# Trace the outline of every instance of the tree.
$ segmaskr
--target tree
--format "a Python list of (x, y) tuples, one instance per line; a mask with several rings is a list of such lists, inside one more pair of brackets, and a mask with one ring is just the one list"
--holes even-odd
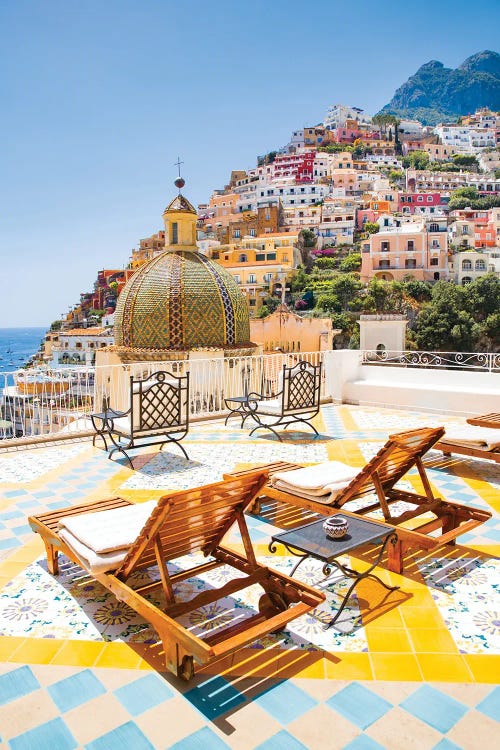
[(405, 168), (413, 168), (417, 170), (424, 170), (428, 168), (430, 163), (430, 159), (429, 154), (425, 151), (419, 150), (415, 150), (403, 158), (402, 163)]
[(363, 231), (367, 232), (369, 234), (374, 234), (379, 232), (380, 228), (379, 224), (375, 222), (370, 222), (368, 221), (363, 224)]
[(331, 293), (326, 293), (318, 296), (317, 301), (317, 308), (321, 309), (327, 313), (340, 312), (341, 308), (341, 303), (339, 299), (335, 294)]
[(412, 277), (409, 277), (403, 280), (403, 289), (405, 294), (420, 303), (430, 301), (432, 288), (430, 283), (418, 280)]
[(418, 348), (436, 351), (473, 351), (481, 333), (480, 326), (475, 321), (473, 316), (465, 308), (466, 291), (464, 287), (457, 286), (443, 281), (438, 281), (433, 288), (431, 301), (426, 304), (415, 322), (413, 337)]
[(331, 282), (331, 293), (339, 299), (341, 306), (341, 310), (345, 311), (349, 309), (351, 300), (355, 299), (359, 294), (363, 286), (359, 278), (358, 274), (352, 273), (338, 274)]
[(362, 261), (360, 253), (352, 253), (342, 260), (339, 267), (340, 271), (345, 272), (351, 272), (360, 270)]

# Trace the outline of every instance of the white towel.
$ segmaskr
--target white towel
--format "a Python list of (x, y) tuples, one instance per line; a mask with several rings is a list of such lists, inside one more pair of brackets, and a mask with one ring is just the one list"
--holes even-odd
[(305, 492), (309, 495), (326, 495), (343, 488), (359, 473), (360, 469), (349, 466), (341, 462), (331, 461), (308, 467), (273, 474), (270, 481), (272, 486), (284, 488), (285, 487)]
[(490, 450), (494, 450), (500, 447), (500, 429), (496, 428), (489, 428), (472, 425), (451, 427), (446, 430), (445, 434), (441, 440), (447, 443), (453, 443), (467, 447)]
[(86, 547), (99, 555), (129, 548), (136, 539), (157, 503), (153, 501), (142, 503), (109, 510), (70, 516), (61, 518), (59, 522), (59, 529), (65, 529)]
[(128, 549), (111, 552), (104, 554), (98, 554), (82, 543), (67, 530), (61, 528), (59, 535), (63, 540), (72, 550), (84, 569), (95, 575), (117, 569), (128, 553)]

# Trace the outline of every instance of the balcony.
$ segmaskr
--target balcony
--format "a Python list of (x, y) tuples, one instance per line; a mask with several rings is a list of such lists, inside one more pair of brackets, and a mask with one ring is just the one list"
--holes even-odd
[[(426, 425), (461, 425), (465, 415), (498, 408), (499, 354), (450, 356), (411, 352), (394, 356), (348, 350), (300, 355), (325, 363), (324, 402), (315, 423), (321, 435), (316, 439), (300, 427), (281, 442), (253, 436), (234, 418), (224, 427), (225, 408), (217, 387), (221, 377), (220, 363), (208, 359), (192, 369), (192, 426), (185, 442), (191, 461), (186, 461), (175, 448), (146, 447), (133, 454), (134, 471), (120, 461), (108, 461), (100, 447), (93, 447), (82, 425), (58, 434), (59, 442), (38, 444), (46, 435), (22, 444), (4, 440), (0, 454), (1, 535), (0, 554), (0, 609), (2, 616), (0, 685), (3, 691), (2, 741), (20, 747), (41, 748), (40, 736), (57, 748), (61, 736), (74, 738), (63, 747), (102, 747), (126, 736), (130, 747), (194, 746), (216, 735), (218, 747), (272, 747), (278, 734), (291, 746), (318, 747), (318, 722), (336, 729), (339, 748), (368, 737), (383, 747), (389, 732), (395, 748), (405, 742), (401, 722), (407, 722), (415, 748), (453, 742), (458, 748), (495, 747), (498, 668), (498, 512), (498, 466), (491, 462), (430, 452), (423, 459), (434, 489), (444, 498), (493, 510), (494, 519), (458, 538), (458, 545), (409, 553), (404, 575), (387, 572), (385, 557), (376, 572), (387, 583), (401, 588), (390, 595), (374, 581), (363, 580), (336, 627), (324, 631), (323, 623), (338, 607), (338, 591), (347, 588), (337, 576), (324, 580), (321, 564), (306, 560), (296, 575), (328, 592), (328, 608), (294, 620), (286, 630), (275, 634), (200, 673), (190, 687), (163, 673), (159, 640), (147, 623), (67, 560), (57, 578), (47, 573), (41, 540), (28, 529), (25, 516), (118, 494), (139, 503), (172, 491), (215, 481), (228, 469), (279, 460), (312, 463), (338, 459), (361, 468), (392, 433)], [(267, 548), (271, 534), (311, 520), (292, 507), (264, 501), (260, 515), (247, 515), (252, 543), (259, 561), (289, 572), (294, 560), (283, 547), (272, 556)], [(299, 355), (291, 353), (267, 358), (232, 359), (224, 383), (224, 396), (241, 392), (243, 374), (255, 385), (275, 388), (283, 362), (292, 362)], [(225, 600), (199, 608), (191, 627), (212, 633), (235, 612), (245, 617), (247, 601)], [(365, 568), (374, 558), (374, 547), (366, 546), (353, 554), (348, 564)], [(99, 401), (108, 385), (93, 371), (94, 397)], [(166, 363), (134, 364), (145, 373)], [(404, 483), (421, 488), (416, 471)], [(208, 570), (206, 580), (217, 586), (222, 583)], [(196, 585), (191, 581), (181, 581), (179, 587)]]

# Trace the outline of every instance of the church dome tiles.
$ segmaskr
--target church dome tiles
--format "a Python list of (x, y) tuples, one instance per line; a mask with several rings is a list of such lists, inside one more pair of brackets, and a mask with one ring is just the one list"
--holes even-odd
[[(176, 250), (168, 249), (142, 266), (129, 281), (120, 295), (115, 312), (115, 345), (135, 349), (190, 350), (200, 348), (213, 347), (226, 349), (248, 347), (250, 343), (249, 315), (246, 302), (233, 277), (220, 265), (194, 250)], [(174, 211), (187, 210), (176, 205)]]

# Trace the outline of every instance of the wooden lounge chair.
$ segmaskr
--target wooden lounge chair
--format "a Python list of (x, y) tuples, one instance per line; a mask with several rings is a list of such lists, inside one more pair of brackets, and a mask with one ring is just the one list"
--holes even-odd
[(270, 430), (281, 442), (282, 438), (275, 428), (285, 428), (292, 424), (302, 423), (309, 425), (318, 436), (318, 432), (311, 421), (320, 411), (321, 363), (315, 366), (305, 361), (301, 361), (291, 368), (284, 365), (280, 377), (279, 391), (269, 396), (255, 392), (249, 393), (244, 408), (246, 415), (241, 425), (249, 415), (258, 425), (251, 430), (250, 435), (262, 428)]
[[(325, 599), (322, 594), (302, 583), (257, 563), (244, 516), (244, 510), (266, 482), (267, 475), (258, 470), (244, 476), (193, 489), (170, 493), (159, 499), (134, 541), (111, 570), (103, 571), (101, 562), (91, 567), (83, 562), (80, 549), (69, 543), (61, 525), (73, 523), (92, 523), (101, 531), (103, 527), (103, 514), (97, 519), (88, 516), (108, 509), (115, 515), (105, 521), (110, 525), (125, 508), (137, 510), (139, 506), (119, 498), (54, 511), (28, 519), (32, 529), (40, 534), (45, 544), (49, 570), (55, 576), (58, 572), (58, 552), (62, 553), (82, 567), (116, 596), (138, 612), (155, 628), (162, 642), (166, 665), (173, 673), (190, 680), (194, 672), (194, 663), (205, 665), (237, 650), (267, 634), (282, 629), (288, 622), (318, 606)], [(173, 619), (258, 583), (263, 590), (259, 603), (259, 612), (243, 621), (239, 619), (223, 631), (201, 638)], [(197, 594), (189, 601), (176, 601), (175, 586), (177, 582), (224, 565), (232, 567), (245, 577), (235, 577), (217, 589), (209, 589)], [(167, 562), (197, 551), (202, 551), (208, 560), (187, 570), (171, 573), (167, 567)], [(159, 568), (159, 578), (156, 582), (134, 588), (128, 582), (133, 572), (153, 567)], [(238, 524), (244, 551), (239, 554), (221, 545), (221, 541), (234, 522)], [(155, 605), (144, 594), (162, 588), (166, 603), (164, 610)]]
[[(350, 501), (370, 495), (376, 495), (376, 500), (353, 510), (359, 515), (368, 515), (378, 510), (383, 511), (384, 522), (397, 528), (398, 541), (388, 547), (388, 564), (391, 571), (399, 573), (403, 572), (403, 557), (409, 549), (431, 550), (441, 545), (454, 543), (457, 536), (470, 530), (490, 518), (492, 514), (483, 510), (445, 501), (434, 496), (421, 457), (443, 436), (444, 428), (434, 428), (422, 428), (392, 435), (374, 457), (351, 479), (347, 478), (342, 487), (332, 494), (330, 501), (302, 496), (289, 490), (280, 489), (273, 485), (275, 474), (301, 468), (295, 464), (280, 462), (261, 467), (267, 471), (270, 478), (263, 491), (256, 494), (254, 509), (262, 497), (270, 498), (327, 516), (334, 514)], [(418, 470), (424, 493), (412, 492), (394, 487), (413, 466)], [(414, 505), (412, 509), (393, 516), (392, 505), (401, 501)], [(422, 523), (417, 526), (414, 520), (427, 514), (432, 514), (432, 518), (421, 518)], [(224, 476), (240, 476), (245, 472), (235, 472)], [(430, 535), (439, 528), (442, 532), (436, 536)], [(346, 469), (351, 468), (341, 464)]]
[[(493, 461), (500, 464), (500, 432), (497, 446), (494, 441), (481, 440), (481, 430), (477, 430), (477, 442), (471, 441), (467, 444), (455, 439), (450, 439), (445, 432), (443, 438), (434, 446), (438, 449), (442, 451), (445, 456), (453, 454), (458, 454)], [(471, 426), (481, 428), (485, 428), (488, 430), (500, 428), (500, 413), (491, 413), (469, 418), (465, 421)]]

